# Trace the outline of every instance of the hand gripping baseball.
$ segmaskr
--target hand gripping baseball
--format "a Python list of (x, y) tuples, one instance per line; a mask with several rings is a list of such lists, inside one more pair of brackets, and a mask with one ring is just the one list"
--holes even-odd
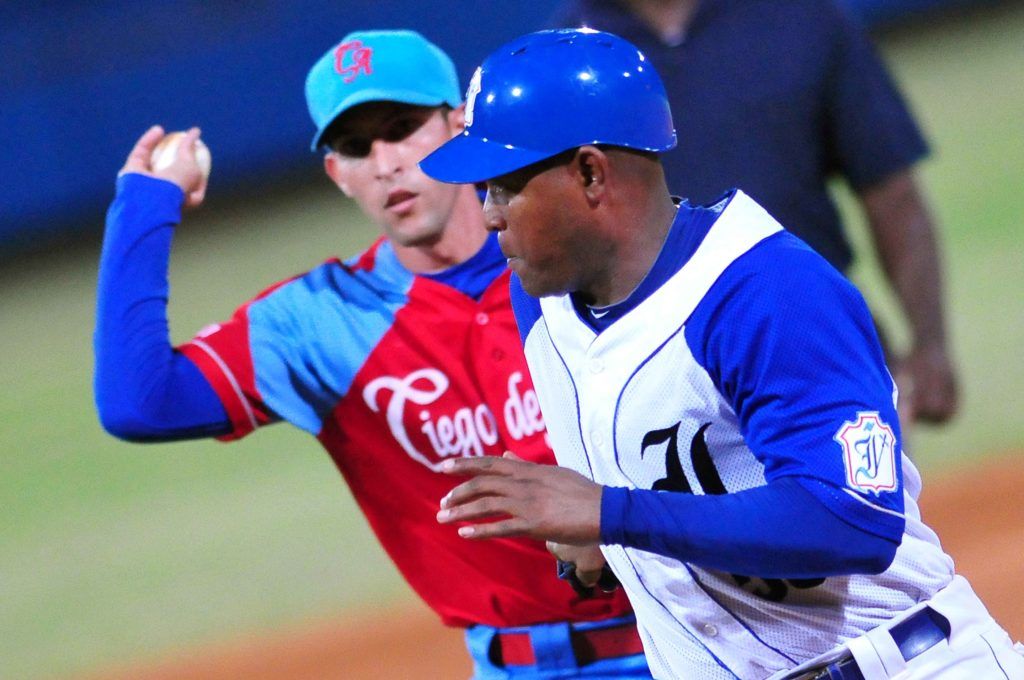
[[(153, 126), (144, 133), (135, 144), (119, 174), (135, 173), (166, 180), (175, 183), (185, 194), (185, 207), (195, 207), (202, 203), (206, 191), (210, 164), (199, 159), (200, 149), (208, 156), (208, 152), (200, 139), (200, 129), (194, 127), (183, 133), (172, 133), (166, 136), (162, 126)], [(168, 163), (161, 163), (159, 167), (153, 167), (154, 152), (164, 140), (176, 134), (182, 136), (180, 142), (174, 147), (172, 160)]]
[[(521, 536), (573, 545), (587, 545), (599, 542), (602, 487), (569, 469), (526, 462), (507, 452), (503, 458), (489, 456), (447, 460), (442, 466), (443, 473), (473, 477), (456, 487), (442, 499), (437, 519), (441, 524), (464, 523), (458, 530), (460, 535), (467, 538), (480, 539), (510, 536)], [(477, 520), (494, 520), (481, 523)]]

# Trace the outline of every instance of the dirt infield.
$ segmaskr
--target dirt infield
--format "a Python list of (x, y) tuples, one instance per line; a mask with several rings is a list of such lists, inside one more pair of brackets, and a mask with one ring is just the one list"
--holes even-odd
[[(271, 639), (254, 639), (194, 652), (190, 656), (93, 676), (97, 679), (134, 680), (354, 680), (386, 678), (397, 680), (444, 680), (469, 677), (470, 671), (459, 632), (441, 628), (434, 615), (421, 606), (402, 610), (378, 612), (347, 623), (327, 623)], [(1019, 594), (1020, 583), (1024, 583), (1024, 505), (1017, 494), (1024, 490), (1024, 451), (997, 458), (977, 469), (957, 471), (947, 476), (929, 475), (921, 500), (923, 517), (938, 533), (946, 550), (955, 558), (958, 571), (968, 577), (995, 617), (1018, 639), (1024, 638), (1024, 605)]]

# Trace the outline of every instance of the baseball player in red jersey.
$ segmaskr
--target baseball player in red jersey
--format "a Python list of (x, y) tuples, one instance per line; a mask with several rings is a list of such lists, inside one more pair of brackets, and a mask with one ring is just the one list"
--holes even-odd
[(438, 502), (457, 482), (439, 472), (444, 459), (500, 454), (508, 448), (535, 462), (554, 463), (510, 306), (508, 273), (495, 237), (487, 234), (475, 188), (442, 184), (425, 177), (416, 162), (464, 128), (463, 109), (454, 67), (443, 51), (409, 30), (352, 33), (315, 63), (306, 80), (307, 103), (317, 129), (312, 148), (325, 150), (325, 172), (381, 229), (382, 237), (363, 253), (345, 261), (331, 259), (311, 271), (275, 285), (240, 307), (228, 321), (209, 327), (181, 347), (172, 348), (166, 331), (167, 271), (171, 237), (182, 207), (201, 204), (206, 186), (192, 150), (199, 130), (191, 129), (170, 167), (154, 172), (148, 159), (164, 132), (156, 127), (143, 134), (124, 166), (108, 216), (100, 270), (96, 336), (96, 400), (104, 427), (115, 436), (132, 441), (160, 441), (214, 436), (226, 440), (242, 437), (262, 425), (284, 420), (317, 436), (337, 465), (382, 544), (412, 587), (447, 625), (465, 627), (477, 678), (595, 678), (650, 677), (629, 606), (621, 592), (583, 597), (555, 577), (555, 561), (540, 542), (518, 538), (473, 545), (434, 520)]

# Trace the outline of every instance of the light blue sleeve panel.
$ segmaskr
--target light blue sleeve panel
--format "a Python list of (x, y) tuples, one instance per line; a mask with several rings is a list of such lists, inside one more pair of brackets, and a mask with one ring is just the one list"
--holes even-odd
[[(852, 284), (801, 241), (785, 231), (764, 240), (733, 263), (714, 284), (688, 321), (685, 332), (689, 347), (738, 416), (742, 434), (753, 453), (764, 464), (767, 481), (790, 475), (803, 478), (803, 485), (839, 517), (864, 529), (889, 533), (902, 525), (903, 500), (899, 426), (893, 398), (893, 387), (872, 318), (864, 300)], [(858, 457), (866, 452), (865, 442), (872, 447), (868, 462), (881, 461), (881, 475)], [(870, 473), (883, 478), (889, 472), (893, 480), (871, 489)]]
[(315, 435), (320, 432), (323, 422), (349, 390), (357, 373), (392, 326), (397, 312), (404, 306), (414, 278), (401, 268), (389, 267), (378, 258), (378, 266), (369, 271), (348, 268), (337, 263), (327, 263), (284, 285), (252, 304), (249, 310), (249, 339), (257, 389), (269, 408), (282, 418)]

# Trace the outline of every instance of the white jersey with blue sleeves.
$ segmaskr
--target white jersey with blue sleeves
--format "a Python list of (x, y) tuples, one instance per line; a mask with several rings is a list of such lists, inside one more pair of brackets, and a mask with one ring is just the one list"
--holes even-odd
[(650, 664), (657, 678), (764, 678), (820, 655), (933, 595), (953, 579), (953, 563), (921, 520), (916, 501), (920, 486), (919, 474), (901, 450), (895, 408), (895, 388), (884, 364), (865, 304), (844, 278), (783, 228), (749, 197), (738, 191), (722, 206), (694, 253), (660, 285), (599, 334), (582, 319), (570, 296), (530, 299), (513, 281), (513, 303), (557, 461), (604, 485), (703, 494), (738, 492), (787, 475), (810, 481), (817, 497), (842, 519), (865, 529), (905, 521), (903, 540), (885, 573), (798, 581), (729, 574), (638, 549), (613, 545), (601, 548), (635, 607)]

